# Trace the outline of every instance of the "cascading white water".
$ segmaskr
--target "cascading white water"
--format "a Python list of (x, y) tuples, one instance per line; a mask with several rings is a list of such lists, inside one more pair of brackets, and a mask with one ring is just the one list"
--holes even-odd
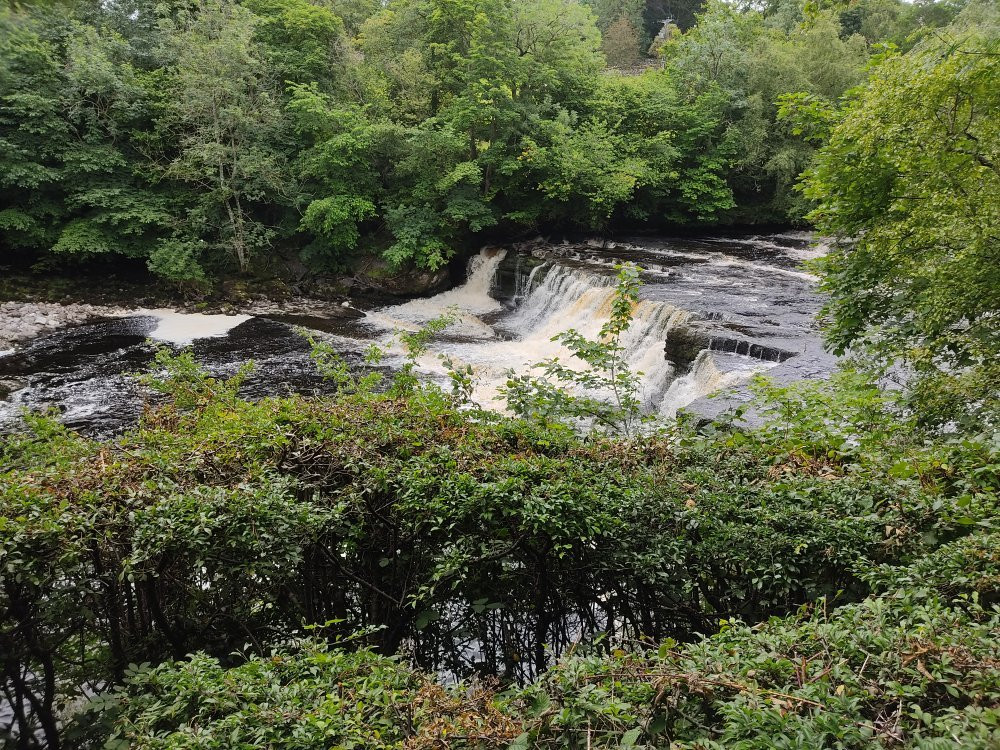
[(523, 259), (519, 254), (516, 261), (515, 274), (515, 292), (513, 300), (515, 304), (522, 302), (534, 287), (536, 278), (544, 269), (548, 269), (549, 263), (543, 263), (535, 265), (527, 275), (521, 271)]
[(672, 381), (664, 394), (659, 406), (659, 414), (667, 419), (676, 417), (678, 410), (697, 399), (725, 388), (734, 386), (744, 382), (757, 373), (768, 368), (772, 363), (754, 360), (747, 357), (740, 357), (742, 366), (728, 371), (721, 371), (718, 367), (712, 352), (706, 349), (699, 353), (687, 373)]
[(490, 289), (498, 268), (508, 252), (504, 249), (485, 250), (470, 260), (466, 282), (459, 286), (428, 298), (415, 299), (400, 305), (383, 308), (369, 315), (367, 321), (383, 328), (409, 330), (415, 330), (432, 320), (446, 314), (452, 315), (455, 319), (449, 333), (474, 338), (492, 338), (496, 335), (492, 328), (481, 320), (479, 316), (503, 310), (502, 304), (490, 296)]
[[(450, 313), (458, 318), (446, 335), (431, 345), (431, 353), (420, 361), (421, 368), (431, 375), (443, 376), (445, 371), (440, 359), (443, 354), (455, 363), (472, 365), (478, 383), (473, 396), (483, 407), (502, 408), (499, 390), (505, 383), (509, 372), (528, 373), (534, 364), (556, 358), (569, 367), (584, 367), (561, 342), (552, 339), (570, 328), (594, 340), (610, 315), (615, 293), (615, 278), (581, 267), (560, 264), (535, 266), (526, 280), (516, 282), (524, 300), (511, 312), (490, 325), (479, 316), (503, 310), (503, 306), (488, 294), (503, 256), (500, 252), (488, 252), (471, 261), (467, 283), (445, 293), (377, 311), (367, 321), (385, 329), (412, 329), (442, 314)], [(641, 300), (633, 310), (633, 323), (620, 339), (628, 366), (640, 376), (640, 398), (647, 411), (657, 412), (675, 374), (664, 354), (664, 346), (670, 330), (689, 321), (691, 313), (662, 301)], [(706, 352), (695, 369), (700, 374), (683, 388), (674, 390), (675, 409), (706, 393), (712, 380), (704, 376), (711, 364), (711, 355)]]
[[(615, 293), (615, 278), (596, 274), (586, 269), (557, 265), (549, 270), (541, 283), (536, 286), (529, 285), (529, 292), (524, 302), (509, 319), (502, 322), (501, 327), (520, 337), (511, 348), (521, 368), (557, 356), (570, 366), (574, 364), (569, 351), (551, 338), (571, 328), (591, 339), (596, 339), (610, 315)], [(674, 374), (664, 355), (664, 345), (671, 329), (688, 321), (691, 314), (667, 303), (643, 300), (634, 307), (632, 325), (620, 338), (627, 364), (634, 372), (642, 373), (640, 395), (646, 405), (653, 408)]]

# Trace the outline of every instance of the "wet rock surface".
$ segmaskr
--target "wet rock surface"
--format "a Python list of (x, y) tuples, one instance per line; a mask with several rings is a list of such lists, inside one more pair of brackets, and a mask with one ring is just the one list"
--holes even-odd
[[(35, 410), (56, 409), (63, 424), (95, 436), (110, 436), (136, 423), (145, 404), (157, 401), (157, 396), (141, 387), (135, 375), (147, 369), (159, 344), (148, 339), (160, 322), (153, 316), (139, 315), (76, 325), (33, 340), (12, 355), (0, 357), (0, 388), (7, 382), (14, 388), (0, 404), (0, 431), (16, 424), (21, 407)], [(250, 398), (294, 393), (320, 394), (332, 392), (332, 387), (322, 379), (310, 357), (308, 342), (287, 324), (261, 317), (254, 317), (237, 325), (224, 335), (197, 339), (189, 344), (198, 362), (217, 378), (233, 377), (244, 363), (253, 361), (254, 368), (243, 384), (241, 395)]]
[(97, 305), (68, 303), (24, 302), (9, 301), (0, 303), (0, 351), (12, 349), (19, 342), (25, 341), (46, 333), (94, 319), (115, 317), (126, 313), (124, 308)]
[[(448, 382), (439, 360), (442, 355), (473, 366), (481, 376), (480, 403), (494, 406), (509, 367), (526, 372), (534, 362), (561, 354), (551, 337), (569, 327), (594, 336), (606, 316), (617, 263), (631, 260), (644, 268), (640, 308), (628, 342), (634, 370), (644, 372), (644, 404), (670, 418), (679, 406), (708, 418), (747, 399), (746, 379), (761, 371), (783, 382), (828, 376), (837, 360), (823, 351), (815, 316), (822, 301), (803, 261), (818, 254), (805, 234), (726, 238), (636, 239), (624, 242), (552, 243), (538, 240), (485, 251), (471, 261), (467, 283), (435, 296), (405, 302), (360, 291), (351, 299), (321, 300), (289, 296), (277, 300), (251, 299), (240, 305), (188, 305), (179, 314), (169, 309), (135, 310), (88, 304), (6, 303), (0, 306), (0, 433), (16, 424), (20, 410), (55, 408), (65, 424), (97, 436), (110, 435), (134, 423), (154, 394), (143, 392), (133, 374), (147, 369), (158, 345), (191, 346), (198, 361), (215, 377), (228, 377), (251, 359), (255, 366), (242, 391), (248, 398), (287, 393), (328, 393), (333, 388), (319, 376), (300, 328), (331, 343), (350, 365), (362, 369), (364, 352), (373, 341), (388, 352), (387, 372), (403, 361), (392, 345), (393, 331), (414, 329), (445, 312), (459, 310), (459, 321), (436, 339), (420, 367), (426, 376)], [(707, 393), (722, 390), (725, 395), (705, 399)]]
[(370, 258), (365, 260), (355, 272), (356, 283), (387, 295), (399, 297), (424, 296), (439, 292), (447, 287), (450, 277), (447, 267), (434, 271), (411, 268), (396, 269), (381, 259)]
[[(611, 276), (617, 263), (634, 262), (644, 269), (641, 296), (648, 300), (670, 303), (691, 313), (681, 324), (670, 327), (665, 336), (664, 356), (675, 368), (674, 377), (685, 375), (704, 362), (703, 351), (712, 351), (714, 362), (721, 371), (745, 365), (748, 360), (762, 362), (761, 372), (781, 384), (827, 377), (837, 366), (837, 358), (824, 350), (816, 317), (824, 299), (815, 289), (817, 279), (809, 271), (807, 262), (825, 252), (807, 232), (790, 232), (785, 234), (667, 238), (634, 237), (615, 241), (593, 240), (581, 243), (547, 243), (541, 238), (515, 246), (520, 254), (505, 261), (505, 266), (527, 268), (539, 263), (571, 264)], [(747, 388), (724, 387), (710, 397), (698, 396), (683, 408), (707, 420), (751, 399)], [(507, 281), (508, 295), (515, 297), (514, 282)], [(529, 264), (519, 256), (531, 258)]]

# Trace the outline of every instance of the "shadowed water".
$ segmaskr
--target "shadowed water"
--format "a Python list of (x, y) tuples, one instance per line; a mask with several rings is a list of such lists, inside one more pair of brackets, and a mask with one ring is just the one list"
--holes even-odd
[(433, 342), (419, 366), (428, 378), (444, 379), (440, 355), (473, 367), (478, 379), (474, 397), (485, 406), (502, 407), (498, 394), (508, 371), (526, 372), (532, 364), (556, 356), (568, 362), (569, 353), (551, 337), (571, 327), (593, 338), (607, 318), (614, 292), (614, 265), (627, 260), (643, 266), (641, 299), (623, 343), (630, 367), (643, 373), (641, 395), (647, 411), (669, 416), (718, 389), (742, 384), (755, 372), (769, 371), (787, 377), (820, 376), (829, 370), (829, 359), (822, 355), (815, 323), (819, 302), (814, 279), (801, 264), (818, 253), (803, 234), (734, 238), (645, 239), (612, 244), (552, 245), (536, 244), (486, 250), (470, 261), (467, 283), (438, 295), (377, 309), (358, 320), (297, 315), (259, 317), (186, 315), (161, 310), (141, 311), (132, 316), (94, 322), (42, 336), (0, 357), (0, 403), (0, 430), (15, 423), (22, 408), (59, 410), (63, 423), (93, 435), (110, 435), (136, 422), (150, 394), (143, 393), (132, 374), (147, 367), (156, 349), (150, 338), (177, 348), (190, 345), (199, 361), (217, 378), (231, 375), (250, 359), (257, 365), (243, 388), (247, 398), (294, 392), (311, 394), (331, 392), (311, 363), (308, 343), (295, 331), (300, 325), (331, 341), (349, 362), (360, 365), (364, 349), (374, 340), (387, 351), (387, 367), (401, 363), (402, 351), (392, 338), (395, 330), (413, 330), (448, 311), (457, 321)]

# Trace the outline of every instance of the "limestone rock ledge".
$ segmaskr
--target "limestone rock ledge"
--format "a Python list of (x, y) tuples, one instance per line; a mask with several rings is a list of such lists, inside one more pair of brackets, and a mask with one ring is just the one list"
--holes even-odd
[(0, 354), (10, 350), (19, 342), (67, 326), (83, 323), (96, 318), (117, 317), (125, 312), (124, 308), (85, 304), (67, 304), (36, 302), (16, 302), (11, 301), (0, 304)]

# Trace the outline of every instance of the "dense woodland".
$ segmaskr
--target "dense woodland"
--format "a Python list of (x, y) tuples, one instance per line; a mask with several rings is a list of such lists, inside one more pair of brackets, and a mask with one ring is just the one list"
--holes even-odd
[(807, 132), (788, 111), (832, 118), (843, 94), (864, 81), (870, 63), (917, 46), (925, 48), (975, 28), (988, 5), (959, 14), (965, 3), (868, 0), (854, 3), (783, 0), (745, 7), (718, 2), (703, 8), (692, 0), (650, 3), (564, 0), (401, 0), (383, 6), (373, 0), (82, 1), (13, 4), (0, 14), (0, 260), (17, 256), (59, 269), (107, 255), (141, 259), (163, 279), (194, 284), (234, 270), (272, 273), (283, 267), (341, 271), (360, 255), (381, 256), (392, 266), (438, 267), (486, 232), (513, 233), (735, 223), (801, 223), (813, 204), (794, 184), (826, 135), (815, 121)]
[[(830, 347), (854, 359), (833, 381), (784, 387), (758, 381), (753, 422), (739, 409), (710, 423), (649, 424), (638, 417), (618, 339), (630, 324), (638, 273), (626, 267), (601, 339), (563, 338), (585, 367), (510, 377), (507, 415), (483, 411), (468, 402), (470, 373), (453, 368), (451, 392), (417, 378), (416, 359), (446, 320), (403, 338), (411, 358), (396, 374), (350, 369), (329, 346), (315, 345), (317, 368), (340, 387), (336, 397), (240, 399), (240, 378), (211, 379), (189, 353), (161, 350), (145, 384), (158, 393), (138, 427), (106, 442), (83, 437), (38, 414), (0, 444), (0, 737), (9, 748), (522, 750), (526, 749), (997, 748), (1000, 744), (1000, 17), (996, 2), (790, 1), (744, 5), (547, 0), (256, 0), (11, 5), (0, 16), (0, 252), (54, 271), (109, 255), (142, 259), (163, 280), (196, 286), (233, 272), (264, 274), (295, 266), (333, 272), (374, 256), (390, 267), (436, 268), (489, 234), (786, 221), (813, 225), (830, 239), (830, 253), (815, 266), (829, 299), (823, 318)], [(613, 404), (563, 388), (567, 384), (615, 391)]]

